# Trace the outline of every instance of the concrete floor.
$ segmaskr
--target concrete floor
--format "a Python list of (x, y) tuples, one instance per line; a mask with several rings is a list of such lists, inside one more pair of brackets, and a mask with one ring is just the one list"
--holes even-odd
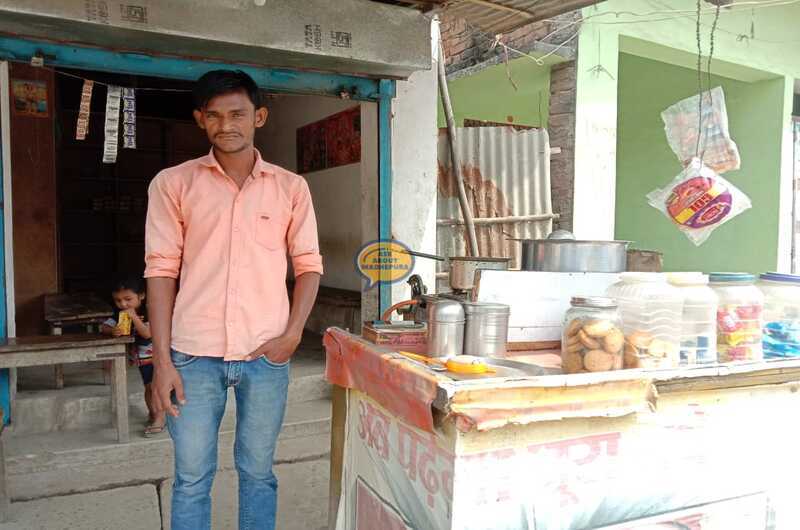
[[(149, 530), (169, 527), (169, 506), (171, 497), (172, 445), (167, 434), (152, 439), (141, 436), (145, 415), (141, 381), (136, 367), (129, 368), (131, 411), (131, 443), (117, 444), (110, 424), (109, 388), (102, 384), (102, 372), (97, 365), (65, 365), (66, 387), (62, 390), (52, 390), (52, 369), (46, 368), (30, 369), (21, 374), (17, 422), (3, 434), (9, 490), (12, 500), (9, 522), (0, 524), (0, 530), (96, 530)], [(307, 334), (293, 362), (286, 418), (276, 452), (275, 472), (279, 480), (279, 508), (277, 528), (281, 530), (317, 530), (327, 526), (330, 413), (329, 387), (324, 381), (324, 354), (319, 335)], [(220, 434), (219, 470), (213, 492), (214, 530), (236, 529), (238, 491), (232, 456), (235, 408), (230, 398)]]

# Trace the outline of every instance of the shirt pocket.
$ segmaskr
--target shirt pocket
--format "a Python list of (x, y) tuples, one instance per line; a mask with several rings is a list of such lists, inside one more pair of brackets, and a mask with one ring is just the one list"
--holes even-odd
[(271, 211), (263, 211), (256, 214), (255, 227), (255, 239), (258, 244), (269, 250), (279, 250), (285, 248), (286, 244), (286, 235), (289, 222), (289, 215), (281, 212)]

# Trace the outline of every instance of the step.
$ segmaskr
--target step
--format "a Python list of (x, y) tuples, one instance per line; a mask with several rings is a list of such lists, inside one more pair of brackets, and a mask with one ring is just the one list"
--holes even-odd
[(81, 494), (48, 498), (25, 502), (14, 502), (10, 508), (9, 520), (5, 523), (0, 523), (0, 530), (39, 530), (43, 529), (104, 530), (115, 528), (130, 530), (152, 530), (160, 527), (160, 508), (157, 488), (152, 484)]
[[(278, 508), (276, 528), (283, 530), (319, 530), (327, 528), (328, 517), (329, 475), (329, 463), (326, 459), (277, 465), (274, 470), (278, 480)], [(212, 528), (221, 530), (236, 529), (238, 525), (238, 480), (236, 472), (232, 470), (223, 470), (216, 475), (212, 490)], [(167, 530), (171, 528), (170, 521), (172, 489), (172, 479), (166, 479), (159, 488), (162, 511), (162, 529)]]
[[(6, 450), (6, 466), (11, 498), (20, 500), (37, 498), (161, 480), (173, 474), (173, 452), (172, 443), (167, 433), (153, 438), (146, 438), (141, 434), (144, 424), (141, 418), (131, 420), (131, 443), (116, 444), (114, 431), (111, 427), (89, 431), (75, 431), (26, 435), (3, 436)], [(330, 444), (330, 399), (289, 403), (276, 450), (276, 464), (306, 461), (327, 457)], [(219, 468), (233, 469), (233, 457), (235, 405), (230, 406), (220, 430), (219, 443)]]
[[(62, 431), (81, 431), (101, 429), (111, 424), (111, 410), (110, 387), (98, 384), (67, 386), (60, 390), (23, 390), (18, 392), (14, 407), (12, 422), (9, 430), (16, 434), (23, 435)], [(324, 362), (318, 359), (301, 357), (292, 362), (288, 399), (288, 403), (299, 403), (329, 398), (331, 389), (324, 377)], [(146, 414), (143, 387), (136, 368), (129, 368), (129, 400), (131, 417), (140, 417)], [(98, 372), (95, 377), (101, 380), (102, 374)]]

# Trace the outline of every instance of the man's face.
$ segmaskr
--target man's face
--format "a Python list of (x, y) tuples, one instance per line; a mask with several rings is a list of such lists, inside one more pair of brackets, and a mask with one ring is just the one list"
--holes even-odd
[(267, 109), (263, 107), (257, 109), (244, 91), (237, 91), (213, 97), (203, 109), (194, 111), (194, 116), (199, 127), (206, 131), (209, 140), (217, 151), (224, 153), (236, 153), (244, 150), (253, 145), (256, 128), (262, 127), (266, 121), (267, 115)]

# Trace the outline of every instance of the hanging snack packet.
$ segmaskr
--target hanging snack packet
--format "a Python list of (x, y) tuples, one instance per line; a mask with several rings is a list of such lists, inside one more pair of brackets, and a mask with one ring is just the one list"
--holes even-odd
[[(668, 143), (685, 168), (695, 156), (699, 156), (708, 167), (719, 174), (740, 168), (741, 161), (737, 145), (730, 137), (724, 94), (721, 87), (679, 101), (662, 112), (661, 116), (664, 123)], [(702, 99), (702, 126), (699, 117), (701, 95)]]
[(663, 213), (697, 246), (705, 242), (715, 229), (752, 206), (750, 198), (696, 158), (665, 188), (655, 190), (647, 195), (648, 203)]

